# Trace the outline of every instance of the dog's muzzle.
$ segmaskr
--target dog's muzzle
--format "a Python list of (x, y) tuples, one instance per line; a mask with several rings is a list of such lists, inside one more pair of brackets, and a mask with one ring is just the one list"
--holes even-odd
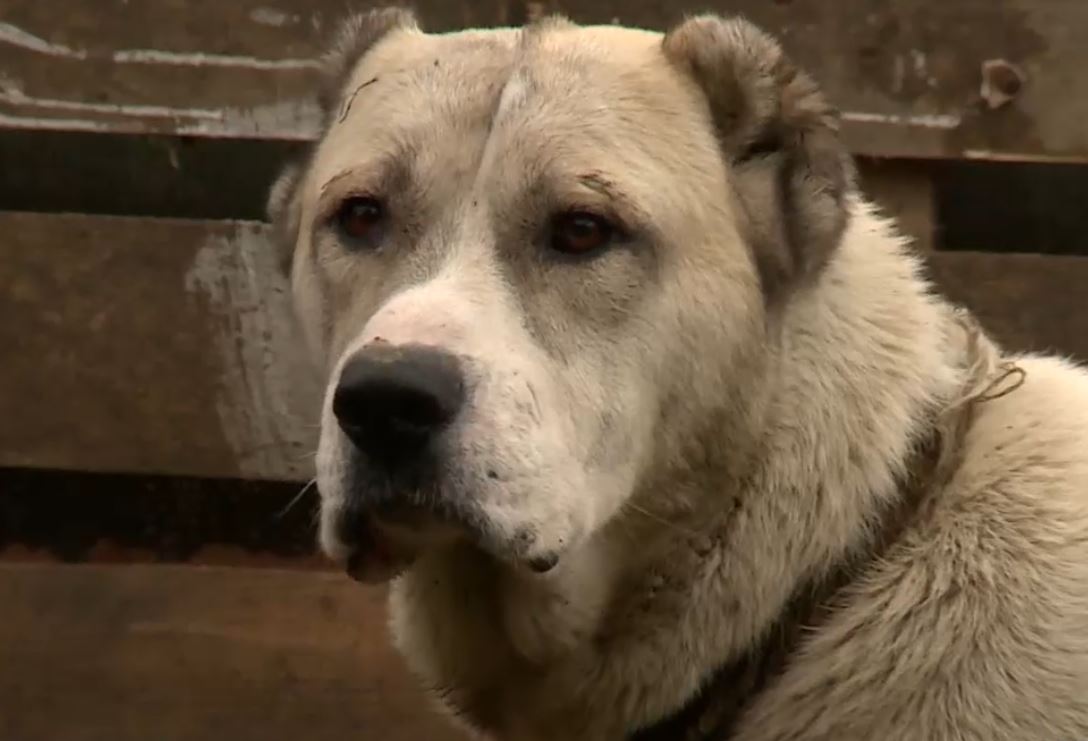
[(332, 409), (338, 424), (354, 449), (349, 457), (354, 461), (348, 476), (346, 497), (339, 515), (338, 534), (351, 551), (347, 565), (350, 575), (364, 581), (382, 581), (396, 574), (413, 559), (416, 542), (449, 530), (458, 518), (449, 501), (437, 494), (441, 439), (465, 404), (465, 378), (458, 358), (439, 349), (421, 345), (394, 345), (377, 341), (360, 350), (344, 364), (333, 398)]

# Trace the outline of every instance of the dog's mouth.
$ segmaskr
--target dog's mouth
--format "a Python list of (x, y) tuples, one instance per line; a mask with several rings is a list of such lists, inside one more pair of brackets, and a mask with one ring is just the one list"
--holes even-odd
[(541, 574), (551, 571), (559, 562), (559, 554), (554, 552), (532, 554), (518, 551), (515, 544), (496, 540), (479, 520), (460, 513), (440, 512), (429, 508), (400, 506), (367, 511), (351, 508), (342, 513), (338, 526), (340, 540), (346, 546), (347, 556), (344, 562), (346, 573), (360, 583), (375, 584), (391, 581), (405, 572), (425, 553), (460, 544), (467, 544), (503, 562)]
[(356, 523), (348, 557), (345, 564), (347, 574), (357, 581), (370, 584), (386, 582), (398, 576), (410, 567), (428, 546), (434, 547), (436, 538), (431, 534), (392, 526), (374, 517), (367, 517)]
[(346, 573), (357, 581), (370, 584), (387, 582), (395, 578), (412, 566), (423, 552), (462, 540), (466, 535), (464, 528), (448, 518), (441, 517), (433, 511), (418, 507), (399, 507), (394, 510), (384, 507), (382, 511), (363, 511), (352, 508), (343, 513), (339, 524), (340, 538), (347, 548), (348, 555), (345, 564)]

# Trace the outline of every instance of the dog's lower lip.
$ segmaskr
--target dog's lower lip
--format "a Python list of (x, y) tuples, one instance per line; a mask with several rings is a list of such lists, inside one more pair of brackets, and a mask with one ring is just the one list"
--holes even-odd
[(411, 559), (408, 553), (402, 548), (396, 547), (374, 522), (368, 519), (361, 522), (355, 534), (356, 542), (345, 563), (345, 571), (351, 578), (362, 583), (373, 584), (386, 582), (395, 577), (410, 565)]
[(345, 567), (345, 571), (352, 579), (365, 584), (378, 584), (390, 581), (404, 571), (411, 564), (411, 559), (401, 554), (395, 554), (382, 546), (359, 547), (349, 555)]

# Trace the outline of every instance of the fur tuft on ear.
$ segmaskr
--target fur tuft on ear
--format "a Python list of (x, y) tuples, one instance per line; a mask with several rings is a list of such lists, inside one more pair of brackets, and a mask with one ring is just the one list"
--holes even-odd
[(398, 29), (418, 29), (419, 25), (413, 11), (398, 7), (389, 7), (369, 11), (351, 16), (340, 23), (335, 39), (323, 60), (323, 73), (324, 81), (319, 100), (327, 119), (337, 114), (337, 107), (345, 85), (357, 63), (374, 45), (391, 32)]
[(854, 186), (853, 162), (840, 139), (837, 113), (825, 100), (813, 80), (791, 63), (775, 39), (745, 20), (706, 15), (690, 18), (665, 35), (662, 46), (666, 57), (699, 85), (706, 99), (747, 220), (747, 232), (767, 298), (777, 298), (800, 281), (818, 273), (836, 248), (848, 220), (847, 199)]

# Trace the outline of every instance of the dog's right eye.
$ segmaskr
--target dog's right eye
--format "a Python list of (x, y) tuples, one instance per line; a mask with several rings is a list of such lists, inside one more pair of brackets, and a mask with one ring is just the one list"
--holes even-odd
[(553, 220), (552, 227), (551, 242), (552, 250), (571, 255), (584, 255), (597, 251), (611, 243), (615, 235), (615, 229), (609, 221), (598, 215), (582, 211), (574, 211), (557, 215)]
[(343, 201), (337, 211), (335, 217), (336, 226), (343, 238), (352, 243), (367, 245), (375, 245), (379, 229), (385, 217), (385, 210), (381, 201), (372, 197), (352, 197)]

